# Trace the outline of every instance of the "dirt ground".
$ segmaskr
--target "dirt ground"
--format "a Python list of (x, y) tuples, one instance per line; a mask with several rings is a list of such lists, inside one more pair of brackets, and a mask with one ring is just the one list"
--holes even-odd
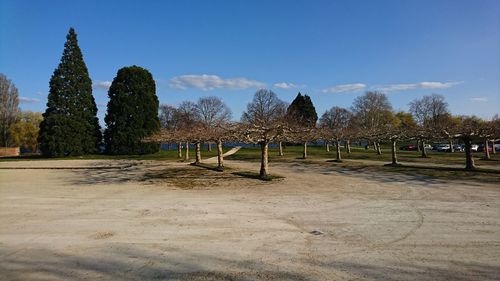
[(340, 168), (296, 163), (271, 163), (272, 172), (286, 178), (270, 182), (263, 182), (235, 172), (242, 170), (257, 171), (258, 163), (226, 162), (232, 169), (223, 173), (173, 162), (67, 160), (63, 161), (0, 162), (0, 280), (366, 280), (498, 280), (500, 275), (500, 186), (496, 184), (444, 181), (425, 177), (352, 171)]

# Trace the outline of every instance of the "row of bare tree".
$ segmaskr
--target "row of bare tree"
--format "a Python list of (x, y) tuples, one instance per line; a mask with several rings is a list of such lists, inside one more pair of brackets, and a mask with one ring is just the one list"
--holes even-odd
[(195, 164), (201, 163), (201, 143), (216, 143), (218, 155), (218, 168), (222, 170), (224, 166), (222, 153), (222, 144), (228, 142), (239, 142), (259, 144), (261, 148), (261, 161), (260, 178), (269, 177), (268, 160), (269, 143), (278, 143), (279, 154), (283, 156), (282, 142), (304, 143), (303, 157), (307, 158), (307, 143), (314, 141), (323, 141), (328, 151), (330, 143), (334, 143), (336, 148), (336, 160), (341, 161), (341, 143), (345, 144), (345, 151), (350, 154), (350, 142), (364, 140), (373, 145), (377, 153), (381, 154), (380, 143), (391, 143), (392, 153), (392, 164), (397, 166), (397, 143), (402, 141), (417, 140), (423, 157), (427, 157), (425, 144), (430, 141), (452, 141), (460, 140), (465, 146), (466, 169), (474, 169), (474, 164), (471, 146), (473, 142), (483, 141), (487, 145), (488, 141), (494, 141), (500, 137), (500, 119), (497, 117), (490, 121), (482, 120), (474, 116), (455, 116), (451, 115), (442, 96), (436, 95), (425, 96), (410, 103), (410, 112), (394, 112), (385, 94), (377, 92), (369, 92), (357, 98), (350, 109), (333, 107), (325, 112), (317, 123), (306, 122), (291, 114), (287, 103), (279, 99), (275, 93), (269, 90), (261, 89), (256, 92), (252, 101), (248, 105), (239, 122), (231, 122), (231, 111), (219, 97), (200, 98), (196, 103), (188, 101), (182, 103), (176, 108), (169, 105), (160, 105), (160, 121), (163, 127), (160, 132), (145, 140), (166, 143), (177, 143), (179, 159), (183, 157), (182, 147), (185, 147), (185, 159), (189, 161), (189, 144), (195, 144)]

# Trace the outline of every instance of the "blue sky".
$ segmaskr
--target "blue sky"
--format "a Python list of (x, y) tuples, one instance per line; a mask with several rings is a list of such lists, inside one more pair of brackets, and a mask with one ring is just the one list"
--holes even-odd
[(266, 87), (275, 91), (281, 99), (290, 102), (298, 91), (310, 95), (319, 114), (333, 106), (350, 107), (354, 98), (369, 90), (385, 91), (395, 110), (407, 110), (409, 101), (435, 92), (445, 96), (453, 114), (474, 114), (488, 119), (500, 111), (500, 0), (451, 1), (367, 0), (337, 1), (84, 1), (0, 1), (0, 70), (17, 85), (23, 99), (21, 107), (26, 110), (44, 111), (50, 77), (59, 62), (68, 29), (74, 26), (94, 85), (94, 96), (98, 104), (101, 123), (106, 109), (107, 87), (119, 68), (136, 64), (149, 69), (155, 78), (160, 102), (176, 105), (183, 101), (213, 95), (221, 97), (233, 110), (234, 119), (238, 119), (258, 88)]

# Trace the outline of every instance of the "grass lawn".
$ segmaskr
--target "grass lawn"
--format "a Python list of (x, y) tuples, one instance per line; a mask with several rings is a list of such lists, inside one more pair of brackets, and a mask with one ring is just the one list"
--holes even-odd
[[(416, 151), (398, 151), (397, 155), (399, 161), (406, 162), (424, 163), (465, 165), (465, 156), (463, 152), (457, 152), (451, 153), (428, 151), (428, 158), (420, 158), (421, 153)], [(388, 148), (382, 148), (382, 154), (378, 155), (373, 149), (366, 150), (362, 147), (353, 146), (349, 155), (343, 148), (342, 153), (342, 159), (349, 160), (347, 159), (368, 160), (381, 161), (391, 163), (391, 150)], [(270, 161), (281, 161), (302, 160), (302, 146), (288, 146), (284, 148), (284, 156), (278, 156), (278, 148), (269, 148), (269, 155)], [(260, 147), (253, 147), (251, 148), (242, 148), (236, 153), (226, 158), (229, 160), (260, 161)], [(335, 147), (331, 145), (330, 152), (326, 152), (324, 146), (314, 146), (310, 145), (308, 148), (308, 158), (312, 160), (331, 159), (335, 159), (336, 156)], [(496, 165), (500, 166), (500, 153), (495, 154), (491, 154), (492, 160), (482, 160), (483, 152), (474, 153), (474, 158), (476, 165)]]
[[(141, 155), (112, 155), (98, 154), (78, 156), (58, 157), (52, 158), (48, 158), (37, 155), (27, 156), (14, 157), (10, 157), (0, 158), (0, 161), (40, 160), (74, 160), (78, 159), (105, 160), (145, 160), (178, 161), (177, 154), (177, 150), (162, 150), (157, 153)], [(212, 157), (217, 156), (217, 150), (213, 144), (211, 151), (207, 151), (206, 146), (203, 146), (201, 151), (202, 159), (208, 158)], [(195, 151), (193, 147), (190, 151), (190, 161), (194, 161), (195, 155)], [(222, 152), (226, 152), (231, 148), (224, 148)], [(185, 151), (183, 148), (183, 160), (185, 155)]]
[[(324, 146), (308, 146), (308, 159), (302, 159), (302, 146), (289, 146), (284, 149), (284, 156), (278, 156), (278, 152), (277, 148), (269, 148), (269, 157), (271, 162), (301, 162), (313, 165), (329, 166), (335, 169), (345, 169), (355, 173), (360, 172), (374, 172), (407, 174), (405, 175), (430, 177), (443, 180), (453, 180), (476, 181), (500, 183), (500, 171), (491, 169), (485, 169), (481, 168), (482, 164), (500, 166), (500, 154), (491, 155), (493, 160), (482, 160), (483, 153), (475, 153), (475, 162), (478, 167), (476, 171), (466, 171), (460, 168), (428, 166), (422, 165), (426, 163), (433, 164), (449, 164), (464, 165), (465, 160), (463, 152), (448, 153), (442, 152), (428, 152), (428, 158), (420, 158), (420, 152), (412, 151), (398, 151), (398, 160), (404, 162), (410, 162), (403, 166), (385, 166), (378, 162), (370, 162), (348, 161), (351, 160), (366, 160), (379, 161), (389, 163), (391, 162), (391, 151), (387, 148), (382, 148), (382, 155), (377, 155), (375, 151), (371, 150), (366, 150), (361, 147), (352, 147), (352, 151), (349, 155), (342, 150), (343, 163), (336, 163), (330, 160), (335, 160), (335, 147), (331, 147), (331, 152), (326, 152)], [(227, 157), (228, 160), (260, 161), (260, 147), (253, 148), (243, 148), (235, 154)], [(421, 164), (419, 165), (413, 165), (410, 163)]]
[[(350, 155), (342, 150), (343, 163), (336, 163), (329, 160), (335, 160), (335, 147), (332, 146), (330, 152), (326, 152), (324, 147), (309, 145), (308, 150), (308, 159), (302, 159), (302, 146), (284, 146), (284, 156), (278, 156), (278, 148), (269, 148), (269, 162), (299, 162), (314, 165), (325, 165), (355, 171), (390, 172), (412, 175), (428, 176), (441, 179), (467, 180), (493, 182), (500, 182), (500, 171), (491, 169), (483, 169), (480, 165), (496, 166), (500, 167), (500, 154), (491, 154), (491, 160), (482, 160), (483, 152), (473, 154), (478, 169), (474, 171), (465, 171), (461, 168), (439, 167), (432, 165), (426, 166), (421, 164), (433, 164), (464, 165), (464, 152), (449, 153), (428, 151), (428, 158), (420, 158), (420, 152), (412, 151), (398, 151), (398, 160), (407, 164), (395, 167), (381, 165), (391, 163), (391, 152), (389, 148), (383, 146), (381, 155), (377, 155), (373, 149), (366, 150), (362, 147), (353, 146)], [(0, 161), (58, 160), (90, 159), (95, 160), (146, 160), (169, 161), (179, 161), (176, 150), (163, 150), (155, 154), (139, 155), (105, 155), (101, 154), (55, 158), (46, 158), (39, 156), (32, 156), (0, 158)], [(256, 163), (260, 161), (260, 146), (243, 148), (236, 153), (224, 159), (230, 160), (242, 160)], [(210, 152), (203, 146), (202, 151), (202, 159), (213, 157), (217, 155), (215, 147)], [(190, 162), (194, 161), (195, 151), (190, 149)], [(243, 174), (247, 178), (258, 177), (258, 175)], [(348, 160), (367, 160), (380, 162), (361, 162)], [(224, 148), (225, 153), (232, 148)]]

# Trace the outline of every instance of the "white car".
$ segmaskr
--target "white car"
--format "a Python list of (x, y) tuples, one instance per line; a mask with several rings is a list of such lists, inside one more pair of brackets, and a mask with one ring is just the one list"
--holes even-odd
[(479, 146), (476, 144), (472, 144), (471, 146), (471, 150), (475, 152), (477, 152)]
[(432, 146), (429, 144), (425, 144), (424, 147), (425, 150), (432, 150)]
[(450, 145), (448, 144), (438, 144), (436, 147), (436, 151), (441, 152), (445, 152), (450, 150)]

